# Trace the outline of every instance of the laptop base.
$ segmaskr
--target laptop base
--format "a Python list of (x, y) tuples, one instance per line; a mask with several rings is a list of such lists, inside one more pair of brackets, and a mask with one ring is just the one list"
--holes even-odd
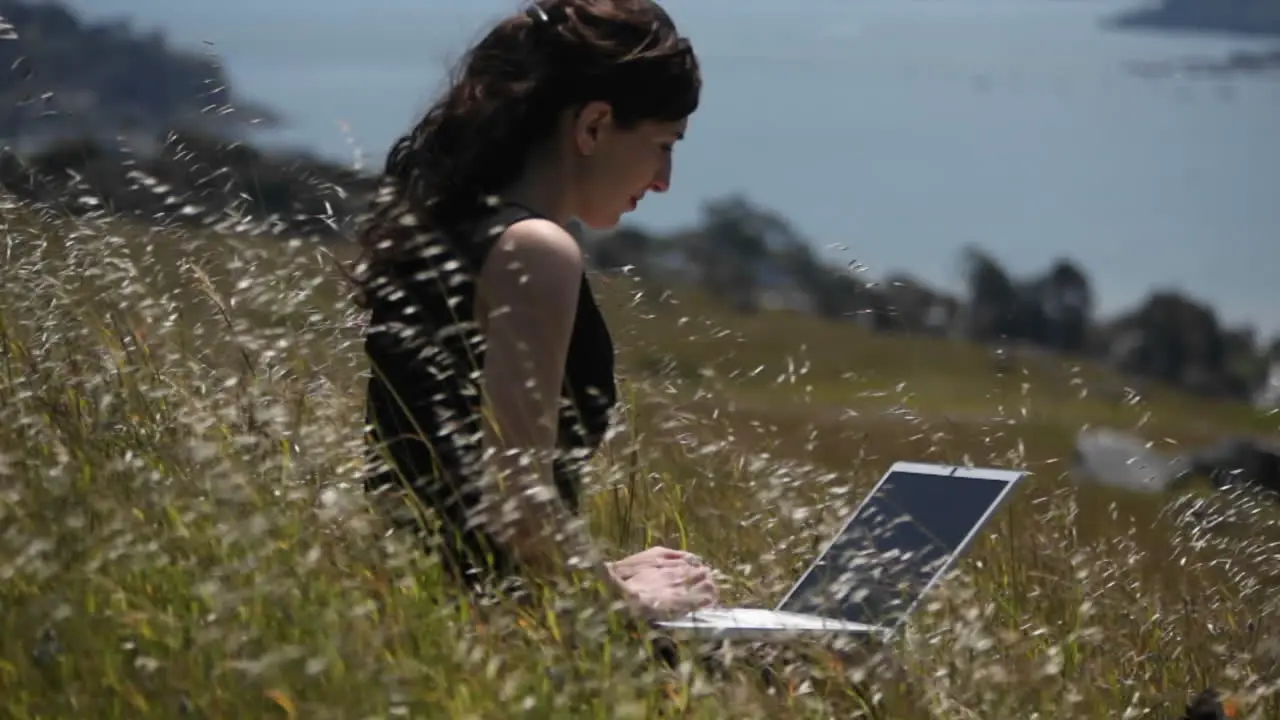
[(654, 623), (657, 627), (672, 634), (712, 639), (743, 639), (776, 640), (783, 637), (830, 637), (851, 636), (880, 637), (889, 635), (889, 628), (811, 615), (758, 608), (714, 608), (695, 612), (673, 620)]

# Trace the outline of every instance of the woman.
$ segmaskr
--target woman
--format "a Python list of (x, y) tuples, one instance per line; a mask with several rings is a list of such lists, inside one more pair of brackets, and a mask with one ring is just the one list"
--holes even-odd
[(672, 151), (698, 103), (701, 81), (695, 54), (664, 11), (651, 0), (545, 0), (497, 24), (465, 57), (447, 91), (388, 155), (382, 187), (361, 240), (366, 254), (357, 276), (372, 317), (365, 346), (374, 370), (368, 386), (369, 436), (383, 466), (366, 483), (369, 491), (421, 502), (440, 526), (436, 544), (447, 569), (472, 589), (532, 590), (585, 573), (645, 620), (713, 605), (717, 592), (708, 570), (691, 554), (655, 547), (613, 564), (601, 561), (576, 518), (582, 466), (604, 437), (615, 398), (613, 343), (587, 283), (581, 251), (565, 227), (572, 217), (596, 229), (613, 226), (651, 191), (665, 192), (670, 182)]

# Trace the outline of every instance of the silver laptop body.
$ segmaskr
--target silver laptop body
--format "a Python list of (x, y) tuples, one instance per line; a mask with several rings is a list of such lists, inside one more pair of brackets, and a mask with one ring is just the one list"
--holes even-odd
[(916, 608), (924, 595), (953, 567), (1026, 473), (1018, 470), (958, 467), (898, 461), (886, 472), (837, 533), (774, 609), (722, 608), (703, 610), (657, 625), (665, 630), (702, 637), (774, 639), (781, 635), (861, 635), (888, 638)]

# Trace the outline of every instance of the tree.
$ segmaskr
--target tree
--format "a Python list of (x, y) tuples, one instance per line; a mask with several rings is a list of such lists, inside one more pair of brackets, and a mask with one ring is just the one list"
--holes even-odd
[(1243, 381), (1232, 373), (1227, 362), (1227, 342), (1214, 312), (1208, 307), (1174, 292), (1156, 292), (1138, 309), (1116, 322), (1132, 339), (1132, 346), (1120, 361), (1123, 370), (1205, 394), (1239, 394), (1246, 389)]
[(1068, 352), (1080, 352), (1086, 348), (1092, 313), (1093, 300), (1089, 281), (1083, 271), (1070, 261), (1061, 259), (1034, 285), (1039, 306), (1038, 316), (1041, 326), (1033, 330), (1036, 343), (1056, 350)]
[(696, 250), (708, 284), (730, 299), (740, 310), (751, 311), (756, 308), (766, 266), (780, 250), (804, 243), (781, 217), (756, 207), (740, 195), (731, 195), (704, 203), (699, 246)]
[(1018, 292), (1010, 278), (996, 260), (979, 248), (969, 247), (964, 252), (963, 257), (968, 288), (968, 332), (971, 338), (983, 341), (995, 340), (1010, 337), (1018, 304)]
[(647, 270), (654, 247), (654, 240), (650, 234), (638, 228), (630, 226), (621, 226), (611, 233), (594, 241), (589, 249), (594, 265), (605, 270), (620, 270), (627, 267), (633, 267), (642, 274)]

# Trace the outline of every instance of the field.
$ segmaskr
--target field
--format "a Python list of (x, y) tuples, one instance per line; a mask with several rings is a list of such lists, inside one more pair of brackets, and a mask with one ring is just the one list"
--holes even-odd
[(44, 217), (9, 208), (0, 256), (0, 711), (13, 718), (736, 717), (1169, 718), (1208, 684), (1232, 693), (1243, 717), (1280, 717), (1280, 626), (1272, 599), (1280, 575), (1269, 508), (1194, 488), (1181, 496), (1137, 496), (1075, 484), (1065, 476), (1073, 433), (1084, 423), (1135, 429), (1159, 445), (1200, 442), (1227, 431), (1274, 432), (1280, 420), (1151, 388), (1139, 392), (1085, 362), (1029, 355), (1000, 373), (983, 349), (935, 339), (872, 335), (858, 328), (778, 313), (736, 317), (691, 290), (666, 290), (621, 276), (596, 280), (622, 354), (627, 412), (596, 468), (589, 511), (595, 535), (619, 554), (656, 543), (693, 549), (726, 573), (725, 600), (739, 605), (775, 602), (844, 513), (894, 459), (1028, 467), (1034, 475), (949, 582), (932, 596), (900, 646), (864, 658), (794, 647), (771, 658), (775, 682), (762, 681), (761, 658), (731, 662), (723, 677), (690, 665), (673, 672), (646, 665), (640, 644), (597, 613), (556, 611), (530, 620), (441, 598), (429, 559), (390, 536), (364, 506), (358, 483), (362, 389), (359, 316), (347, 302), (328, 248), (265, 237), (222, 238)]

